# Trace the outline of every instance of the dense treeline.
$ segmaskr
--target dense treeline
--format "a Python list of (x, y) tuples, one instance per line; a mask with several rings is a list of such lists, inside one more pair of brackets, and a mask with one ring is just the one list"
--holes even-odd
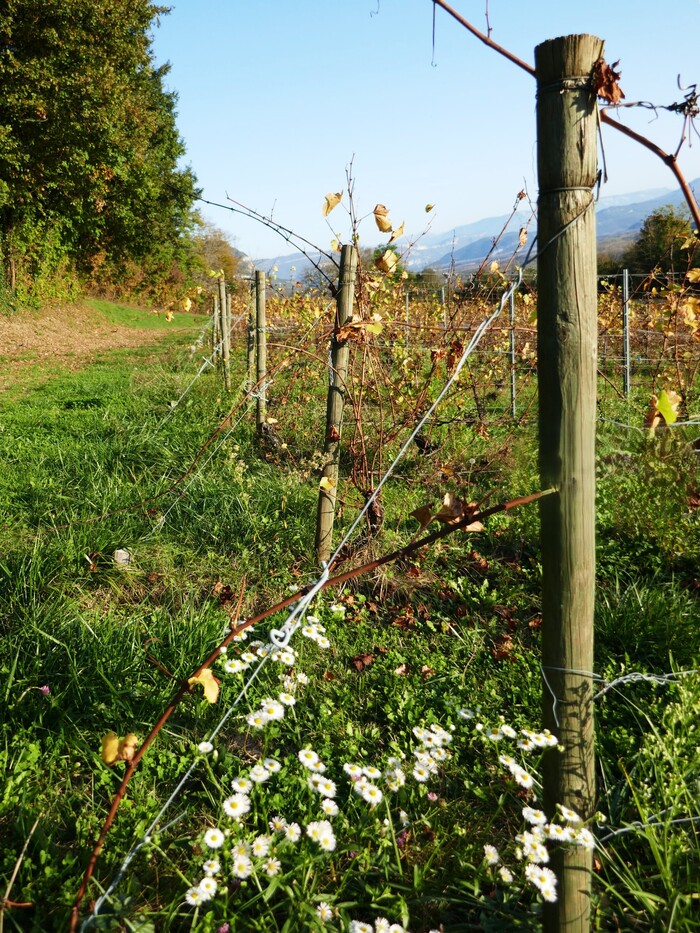
[(191, 236), (196, 180), (191, 170), (177, 165), (185, 151), (175, 124), (175, 97), (163, 83), (169, 67), (156, 65), (151, 48), (151, 31), (168, 8), (142, 0), (7, 0), (0, 11), (0, 248), (4, 293), (42, 299), (78, 287), (118, 286), (159, 300), (188, 277), (194, 260)]

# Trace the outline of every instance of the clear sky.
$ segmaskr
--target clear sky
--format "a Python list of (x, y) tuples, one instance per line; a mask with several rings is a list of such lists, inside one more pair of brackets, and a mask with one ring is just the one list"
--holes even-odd
[[(187, 157), (208, 200), (225, 203), (228, 195), (326, 249), (335, 233), (348, 240), (348, 216), (338, 207), (325, 221), (321, 211), (325, 194), (347, 188), (346, 169), (352, 159), (357, 214), (368, 214), (378, 202), (385, 204), (395, 225), (405, 220), (407, 233), (419, 235), (429, 221), (435, 234), (486, 217), (508, 213), (524, 184), (536, 201), (535, 79), (478, 41), (437, 7), (434, 49), (432, 0), (177, 0), (154, 34), (155, 60), (172, 64), (167, 86), (178, 93), (178, 127), (187, 147)], [(593, 33), (606, 41), (605, 59), (610, 63), (618, 60), (625, 99), (667, 104), (683, 99), (676, 83), (700, 83), (700, 0), (487, 0), (492, 39), (533, 64), (535, 46), (546, 39), (573, 33)], [(673, 175), (656, 156), (607, 127), (603, 139), (609, 178), (601, 196), (675, 186)], [(294, 252), (287, 242), (250, 219), (207, 206), (201, 213), (231, 236), (238, 248), (257, 259)], [(619, 119), (672, 152), (680, 140), (682, 118), (659, 111), (625, 109)], [(452, 7), (485, 31), (486, 0), (452, 0)], [(695, 135), (679, 158), (688, 180), (700, 177), (700, 139)], [(360, 227), (361, 240), (370, 246), (382, 241), (370, 216)], [(426, 203), (436, 204), (431, 216), (424, 212)]]

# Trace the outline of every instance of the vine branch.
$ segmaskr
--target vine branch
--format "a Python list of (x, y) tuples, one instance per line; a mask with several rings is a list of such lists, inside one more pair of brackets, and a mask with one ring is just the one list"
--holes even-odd
[[(601, 121), (621, 132), (659, 157), (672, 171), (683, 194), (693, 219), (698, 236), (700, 236), (700, 209), (691, 189), (682, 172), (677, 162), (678, 149), (674, 155), (666, 152), (648, 138), (612, 119), (606, 108), (602, 108), (600, 112)], [(536, 73), (534, 67), (519, 58), (507, 49), (497, 43), (488, 35), (482, 32), (462, 16), (443, 0), (432, 0), (434, 7), (438, 6), (451, 16), (473, 35), (489, 47), (534, 77)]]

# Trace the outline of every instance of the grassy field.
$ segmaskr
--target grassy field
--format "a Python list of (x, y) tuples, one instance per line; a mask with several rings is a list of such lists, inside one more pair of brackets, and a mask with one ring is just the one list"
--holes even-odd
[[(540, 732), (540, 569), (536, 505), (489, 518), (483, 533), (455, 534), (405, 560), (318, 595), (289, 647), (270, 650), (268, 633), (287, 619), (282, 611), (231, 645), (212, 666), (221, 690), (211, 704), (198, 685), (179, 703), (136, 770), (104, 845), (81, 909), (81, 922), (110, 884), (118, 882), (87, 929), (239, 931), (368, 930), (537, 930), (550, 882), (526, 853), (538, 844), (540, 762), (549, 738)], [(237, 346), (231, 395), (211, 367), (197, 379), (207, 347), (202, 318), (183, 318), (171, 332), (163, 320), (100, 302), (98, 309), (112, 324), (157, 328), (158, 342), (101, 354), (78, 368), (57, 365), (39, 384), (27, 371), (1, 401), (0, 664), (3, 691), (0, 892), (5, 897), (0, 930), (65, 930), (87, 863), (127, 765), (102, 761), (104, 735), (145, 739), (177, 691), (228, 633), (240, 595), (242, 618), (252, 618), (318, 578), (313, 552), (320, 444), (325, 414), (325, 342), (317, 335), (277, 373), (269, 391), (270, 432), (260, 440), (243, 390), (245, 349)], [(698, 731), (700, 618), (697, 456), (690, 427), (652, 437), (641, 429), (648, 386), (628, 405), (602, 384), (598, 449), (598, 574), (596, 638), (599, 818), (583, 829), (561, 812), (548, 834), (569, 844), (594, 845), (594, 928), (600, 930), (700, 930), (700, 745)], [(452, 493), (470, 501), (503, 501), (538, 489), (533, 376), (523, 376), (519, 421), (512, 421), (503, 383), (484, 393), (475, 367), (431, 425), (427, 445), (411, 448), (382, 494), (382, 528), (350, 547), (346, 567), (409, 542), (420, 527), (411, 513)], [(388, 340), (375, 366), (357, 350), (359, 372), (343, 459), (338, 526), (341, 534), (403, 440), (407, 422), (438, 390), (444, 375), (426, 347), (401, 352)], [(302, 340), (298, 334), (278, 339), (272, 364)], [(604, 683), (635, 674), (603, 694)], [(120, 875), (123, 859), (148, 836)]]

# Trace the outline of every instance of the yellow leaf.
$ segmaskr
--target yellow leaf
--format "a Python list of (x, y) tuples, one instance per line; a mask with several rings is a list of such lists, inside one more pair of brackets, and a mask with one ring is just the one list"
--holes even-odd
[(334, 238), (331, 242), (331, 250), (335, 252), (340, 252), (341, 250), (341, 246), (340, 242), (336, 239)]
[(392, 225), (388, 215), (388, 210), (383, 204), (377, 204), (374, 209), (374, 215), (377, 226), (380, 231), (385, 233), (392, 231)]
[(687, 279), (692, 283), (696, 282), (700, 282), (700, 268), (694, 268), (689, 271), (687, 275)]
[(375, 260), (375, 264), (380, 270), (388, 274), (391, 273), (399, 262), (398, 256), (391, 250), (387, 250)]
[(168, 309), (165, 313), (165, 318), (166, 322), (172, 322), (174, 318), (174, 314), (172, 310)]
[(192, 306), (192, 302), (191, 297), (187, 296), (182, 299), (182, 307), (184, 312), (189, 312)]
[(119, 743), (119, 749), (118, 760), (132, 761), (139, 742), (138, 738), (135, 734), (131, 733), (125, 736)]
[(677, 420), (678, 414), (678, 407), (681, 401), (680, 395), (672, 390), (668, 392), (662, 390), (656, 403), (656, 408), (663, 418), (667, 425), (673, 424)]
[(427, 213), (431, 212), (434, 208), (434, 204), (429, 203), (425, 205), (425, 212)]
[(209, 668), (204, 668), (199, 675), (188, 679), (188, 684), (193, 687), (199, 684), (203, 687), (204, 696), (207, 701), (212, 704), (216, 703), (219, 695), (219, 682), (214, 676)]
[(499, 271), (500, 267), (500, 265), (498, 261), (495, 260), (490, 263), (490, 271), (491, 273), (495, 273)]
[(103, 736), (102, 741), (101, 757), (104, 762), (109, 765), (113, 764), (118, 760), (120, 740), (116, 733), (110, 731)]
[(325, 218), (340, 202), (343, 195), (343, 191), (333, 193), (328, 193), (325, 197), (322, 209), (322, 213)]
[(405, 226), (405, 222), (402, 222), (399, 227), (393, 230), (390, 238), (388, 242), (391, 243), (403, 235)]
[(333, 489), (336, 484), (334, 480), (330, 477), (325, 476), (320, 479), (319, 488), (325, 491), (329, 491)]
[(527, 227), (521, 227), (519, 233), (519, 245), (522, 246), (526, 245), (527, 241)]

